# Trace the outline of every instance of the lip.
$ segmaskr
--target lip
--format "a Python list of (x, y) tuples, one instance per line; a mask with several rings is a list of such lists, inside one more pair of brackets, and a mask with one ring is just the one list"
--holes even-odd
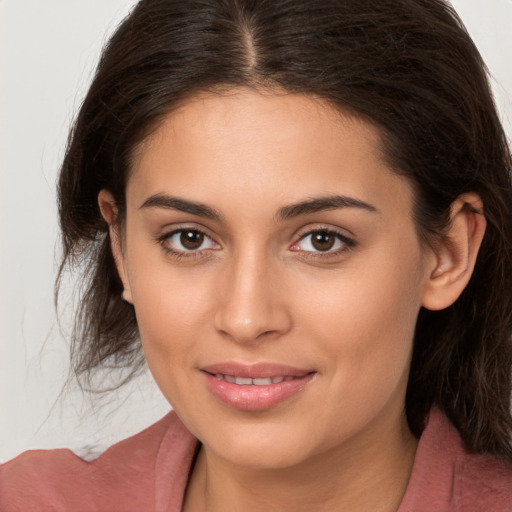
[[(285, 365), (270, 363), (242, 364), (233, 362), (223, 362), (199, 368), (206, 382), (206, 386), (213, 395), (223, 403), (235, 409), (246, 411), (263, 411), (274, 407), (301, 392), (314, 377), (316, 373), (314, 370), (294, 367)], [(267, 385), (241, 385), (225, 381), (217, 376), (218, 374), (255, 379), (259, 378), (288, 377), (288, 380)]]
[(312, 372), (311, 369), (298, 368), (286, 365), (265, 362), (249, 364), (244, 364), (233, 362), (222, 362), (206, 366), (199, 368), (203, 371), (212, 374), (216, 374), (231, 375), (248, 378), (267, 378), (277, 376), (287, 376), (300, 377)]

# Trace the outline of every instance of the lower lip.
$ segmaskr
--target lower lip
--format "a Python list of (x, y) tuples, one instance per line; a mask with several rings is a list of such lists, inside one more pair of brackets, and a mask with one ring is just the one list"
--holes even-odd
[(239, 385), (232, 383), (226, 381), (206, 372), (202, 372), (205, 377), (207, 385), (212, 394), (222, 402), (227, 405), (233, 408), (246, 411), (261, 411), (269, 409), (281, 403), (302, 391), (305, 387), (313, 378), (316, 373), (313, 372), (301, 377), (279, 383), (259, 386), (255, 385)]

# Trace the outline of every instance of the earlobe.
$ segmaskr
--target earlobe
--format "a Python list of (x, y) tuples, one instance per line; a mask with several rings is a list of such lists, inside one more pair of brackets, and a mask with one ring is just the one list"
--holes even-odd
[(432, 310), (439, 310), (447, 308), (456, 301), (470, 280), (485, 231), (486, 223), (483, 213), (483, 204), (479, 196), (473, 193), (468, 193), (460, 196), (454, 201), (451, 207), (450, 224), (446, 236), (442, 238), (434, 251), (433, 267), (428, 274), (422, 302), (423, 307)]
[(126, 269), (125, 257), (123, 251), (121, 235), (118, 220), (118, 208), (114, 198), (110, 191), (103, 189), (99, 192), (98, 198), (98, 202), (100, 210), (102, 216), (109, 226), (109, 231), (111, 247), (112, 252), (118, 273), (123, 285), (123, 289), (122, 298), (127, 302), (133, 304), (130, 286)]

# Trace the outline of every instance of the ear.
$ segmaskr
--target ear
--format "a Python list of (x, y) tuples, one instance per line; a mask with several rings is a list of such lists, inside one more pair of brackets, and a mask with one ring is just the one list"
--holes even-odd
[(429, 310), (440, 310), (448, 307), (456, 301), (468, 283), (473, 271), (480, 246), (485, 232), (486, 222), (483, 212), (483, 204), (479, 196), (473, 193), (467, 193), (458, 197), (451, 206), (450, 223), (448, 231), (433, 251), (432, 262), (422, 300), (422, 305)]
[(123, 252), (122, 240), (118, 218), (118, 208), (111, 192), (103, 188), (99, 193), (98, 198), (98, 202), (100, 210), (102, 216), (109, 226), (109, 232), (112, 252), (118, 273), (123, 285), (123, 289), (122, 298), (129, 303), (133, 304), (132, 296), (126, 267), (125, 256)]

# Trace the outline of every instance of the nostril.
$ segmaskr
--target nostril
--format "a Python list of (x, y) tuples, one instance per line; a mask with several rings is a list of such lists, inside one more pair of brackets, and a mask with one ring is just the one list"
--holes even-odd
[(260, 338), (269, 337), (269, 336), (278, 334), (279, 333), (275, 330), (266, 330), (258, 335), (257, 338)]

